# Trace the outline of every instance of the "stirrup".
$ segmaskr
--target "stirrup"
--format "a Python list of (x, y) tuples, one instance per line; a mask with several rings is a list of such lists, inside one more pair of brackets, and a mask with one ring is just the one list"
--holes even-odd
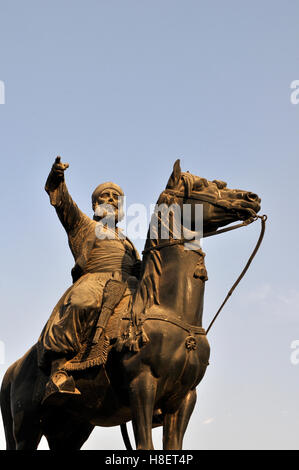
[(69, 376), (65, 370), (59, 370), (53, 374), (49, 380), (46, 385), (45, 394), (42, 401), (42, 405), (46, 401), (47, 401), (50, 396), (60, 394), (67, 396), (81, 395), (81, 393), (75, 386), (75, 382), (72, 376)]

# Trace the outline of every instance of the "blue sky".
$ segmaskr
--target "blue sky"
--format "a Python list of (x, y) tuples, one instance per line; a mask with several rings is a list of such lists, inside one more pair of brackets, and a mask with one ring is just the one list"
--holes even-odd
[[(207, 178), (227, 181), (229, 187), (246, 189), (258, 193), (262, 199), (262, 212), (269, 216), (265, 240), (247, 275), (210, 332), (211, 356), (210, 366), (198, 390), (198, 401), (185, 437), (185, 449), (284, 448), (298, 449), (298, 405), (299, 367), (290, 363), (291, 342), (299, 338), (298, 241), (298, 196), (299, 106), (290, 103), (291, 81), (299, 79), (299, 3), (292, 1), (209, 1), (145, 0), (32, 1), (0, 0), (0, 79), (5, 85), (5, 105), (0, 105), (1, 205), (1, 291), (0, 339), (5, 345), (5, 363), (0, 365), (0, 375), (35, 342), (57, 300), (70, 283), (70, 272), (73, 262), (64, 232), (43, 188), (52, 163), (57, 155), (70, 164), (66, 177), (70, 192), (83, 211), (92, 216), (90, 198), (94, 188), (102, 181), (113, 180), (125, 189), (128, 203), (153, 204), (167, 182), (175, 160), (180, 157), (182, 169)], [(244, 265), (258, 237), (258, 224), (204, 242), (209, 280), (206, 287), (204, 322), (206, 326)], [(119, 430), (96, 428), (84, 448), (123, 449)], [(0, 449), (5, 448), (3, 432), (0, 426)], [(158, 429), (155, 434), (157, 448), (162, 447)], [(135, 240), (136, 247), (142, 251), (144, 240)]]

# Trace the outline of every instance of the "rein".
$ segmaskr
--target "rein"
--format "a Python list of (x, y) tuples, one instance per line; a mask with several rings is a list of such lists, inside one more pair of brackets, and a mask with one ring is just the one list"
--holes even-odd
[[(217, 230), (203, 234), (202, 238), (205, 238), (223, 233), (237, 229), (250, 224), (256, 221), (258, 218), (265, 217), (267, 218), (267, 216), (254, 216), (256, 217), (251, 217), (247, 219), (241, 223), (233, 226), (218, 230)], [(183, 239), (175, 239), (168, 242), (160, 242), (159, 245), (155, 245), (147, 248), (142, 251), (142, 255), (153, 250), (160, 250), (165, 247), (175, 245), (180, 245), (185, 243), (192, 242), (192, 240), (185, 238), (181, 238)]]
[(210, 329), (223, 308), (227, 301), (246, 273), (258, 250), (262, 242), (264, 236), (267, 217), (267, 215), (262, 215), (264, 216), (256, 216), (255, 220), (260, 219), (261, 221), (261, 230), (258, 241), (244, 268), (238, 278), (233, 285), (229, 291), (227, 295), (217, 312), (211, 322), (206, 331), (206, 335)]
[[(245, 220), (243, 222), (236, 225), (219, 230), (212, 231), (207, 233), (203, 235), (203, 238), (212, 236), (216, 235), (237, 229), (250, 224), (260, 219), (261, 221), (261, 231), (257, 242), (255, 247), (250, 256), (244, 268), (239, 276), (231, 288), (209, 325), (206, 331), (206, 335), (209, 331), (226, 303), (246, 273), (255, 256), (256, 255), (264, 237), (267, 215), (261, 215), (263, 216), (256, 215)], [(142, 253), (144, 254), (154, 250), (160, 250), (166, 247), (184, 244), (186, 242), (190, 242), (191, 240), (183, 238), (181, 239), (174, 240), (167, 242), (161, 242), (157, 245), (155, 245), (145, 249)], [(182, 197), (181, 193), (171, 190), (167, 190), (167, 192), (176, 196)], [(200, 198), (190, 195), (187, 197), (198, 200), (203, 200), (201, 194)], [(209, 200), (207, 201), (215, 205), (219, 205), (213, 201)]]

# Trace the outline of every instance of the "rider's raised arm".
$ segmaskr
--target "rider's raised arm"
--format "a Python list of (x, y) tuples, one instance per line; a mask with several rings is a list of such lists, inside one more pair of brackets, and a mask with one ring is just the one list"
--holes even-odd
[(50, 202), (55, 208), (59, 218), (66, 231), (69, 232), (74, 229), (87, 217), (78, 207), (71, 197), (66, 186), (64, 176), (64, 172), (69, 166), (66, 162), (66, 164), (61, 163), (59, 155), (55, 161), (50, 172), (45, 185), (45, 189), (50, 198)]

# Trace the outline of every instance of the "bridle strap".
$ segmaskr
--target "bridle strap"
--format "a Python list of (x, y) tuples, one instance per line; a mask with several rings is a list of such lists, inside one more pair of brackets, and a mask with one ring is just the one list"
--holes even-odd
[(208, 202), (215, 205), (222, 205), (215, 202), (214, 198), (209, 196), (208, 194), (202, 194), (198, 195), (198, 196), (193, 193), (192, 193), (185, 195), (178, 191), (170, 189), (165, 189), (163, 192), (174, 196), (177, 197), (185, 199), (192, 199), (205, 202)]

